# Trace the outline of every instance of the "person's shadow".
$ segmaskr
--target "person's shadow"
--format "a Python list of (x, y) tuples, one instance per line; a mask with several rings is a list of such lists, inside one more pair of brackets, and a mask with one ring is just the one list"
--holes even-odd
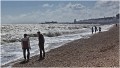
[[(24, 64), (30, 62), (28, 61), (21, 61), (20, 64)], [(37, 61), (41, 61), (45, 59), (46, 58), (40, 58), (42, 59), (38, 59)]]
[(38, 59), (37, 61), (41, 61), (45, 59), (46, 58), (40, 58), (42, 59)]
[(30, 62), (28, 61), (21, 61), (20, 64), (24, 64)]

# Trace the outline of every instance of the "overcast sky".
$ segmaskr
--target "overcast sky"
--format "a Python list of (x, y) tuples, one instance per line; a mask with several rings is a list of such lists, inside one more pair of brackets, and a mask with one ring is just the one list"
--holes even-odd
[(74, 19), (81, 20), (85, 19), (98, 18), (106, 16), (107, 17), (111, 16), (115, 16), (119, 11), (119, 1), (115, 0), (117, 1), (106, 0), (108, 1), (103, 0), (99, 0), (85, 1), (68, 1), (70, 0), (64, 1), (38, 1), (40, 0), (32, 1), (34, 0), (30, 1), (31, 0), (27, 1), (23, 0), (22, 2), (22, 0), (18, 1), (12, 1), (8, 0), (6, 1), (2, 1), (1, 4), (1, 19), (2, 23), (36, 23), (48, 21), (52, 21), (65, 22), (73, 22)]

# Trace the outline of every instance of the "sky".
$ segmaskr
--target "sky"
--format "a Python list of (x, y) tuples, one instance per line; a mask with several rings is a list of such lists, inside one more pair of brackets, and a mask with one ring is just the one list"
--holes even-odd
[(50, 0), (45, 1), (45, 0), (44, 1), (40, 0), (16, 0), (18, 1), (12, 0), (4, 0), (4, 1), (2, 0), (1, 3), (1, 23), (9, 24), (18, 23), (16, 24), (21, 23), (21, 24), (26, 23), (39, 23), (47, 21), (51, 21), (64, 22), (72, 22), (75, 20), (73, 19), (82, 20), (86, 19), (99, 18), (104, 17), (115, 16), (118, 12), (119, 14), (119, 1), (115, 0), (114, 1), (108, 0), (104, 1), (106, 0), (91, 0), (93, 1), (88, 0), (84, 1), (82, 0), (78, 0), (74, 1), (70, 0), (60, 1), (56, 0), (48, 1)]

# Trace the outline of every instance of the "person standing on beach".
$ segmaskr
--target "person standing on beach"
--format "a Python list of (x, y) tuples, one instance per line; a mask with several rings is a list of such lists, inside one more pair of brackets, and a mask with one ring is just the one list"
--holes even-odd
[(96, 25), (95, 28), (95, 34), (97, 30), (97, 29)]
[(99, 27), (99, 32), (101, 32), (101, 27)]
[(92, 26), (92, 35), (94, 31), (93, 27)]
[(117, 28), (117, 23), (116, 26)]
[[(26, 61), (24, 62), (29, 61), (30, 56), (30, 52), (29, 49), (31, 49), (30, 44), (29, 38), (26, 33), (25, 35), (24, 33), (24, 38), (22, 38), (21, 43), (23, 51), (24, 61)], [(26, 49), (27, 51), (27, 60), (26, 57)]]
[[(44, 59), (45, 58), (45, 54), (44, 45), (45, 40), (43, 35), (39, 32), (37, 32), (38, 36), (39, 43), (38, 43), (40, 51), (40, 56), (39, 60)], [(43, 53), (42, 54), (42, 52), (43, 52)]]

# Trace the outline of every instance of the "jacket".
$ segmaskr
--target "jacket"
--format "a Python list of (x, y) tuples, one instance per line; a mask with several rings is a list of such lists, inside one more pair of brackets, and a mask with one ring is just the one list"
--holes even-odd
[(30, 44), (29, 37), (25, 37), (27, 38), (22, 38), (21, 42), (22, 48), (30, 48)]

